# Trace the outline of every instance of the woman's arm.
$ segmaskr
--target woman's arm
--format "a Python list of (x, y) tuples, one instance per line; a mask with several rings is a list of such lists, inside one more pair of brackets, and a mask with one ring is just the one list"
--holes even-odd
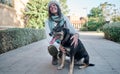
[(64, 20), (65, 18), (67, 28), (71, 31), (69, 32), (75, 34), (76, 32), (75, 28), (73, 27), (68, 18), (69, 17), (64, 16)]
[(48, 44), (50, 42), (51, 38), (49, 35), (50, 31), (48, 24), (48, 20), (46, 20), (45, 23), (45, 30), (47, 38)]
[(75, 34), (70, 38), (74, 40), (73, 41), (71, 44), (72, 45), (73, 45), (73, 43), (75, 48), (78, 44), (79, 33), (78, 33), (72, 25), (67, 17), (65, 17), (66, 23), (67, 28), (70, 30), (70, 33)]
[[(52, 38), (53, 37), (49, 36), (50, 31), (49, 27), (48, 23), (49, 24), (48, 20), (46, 20), (45, 23), (45, 30), (47, 38), (46, 39), (48, 43), (48, 46), (52, 44), (49, 44), (49, 43)], [(58, 50), (60, 45), (59, 44), (55, 42), (53, 45), (54, 45)]]

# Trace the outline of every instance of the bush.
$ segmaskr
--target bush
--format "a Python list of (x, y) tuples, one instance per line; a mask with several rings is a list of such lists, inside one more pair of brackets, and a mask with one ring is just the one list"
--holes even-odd
[(120, 42), (120, 22), (114, 22), (116, 23), (105, 24), (103, 27), (103, 31), (105, 35), (105, 38), (116, 42)]
[(45, 38), (45, 31), (42, 29), (36, 29), (22, 28), (13, 28), (9, 29), (0, 31), (0, 54), (6, 52), (10, 50), (12, 50), (25, 45), (29, 44), (33, 42), (38, 41)]
[(87, 27), (82, 27), (81, 26), (80, 31), (88, 31)]
[(104, 22), (99, 21), (95, 22), (97, 21), (89, 21), (88, 23), (88, 27), (87, 25), (89, 31), (96, 31), (101, 28), (104, 24)]

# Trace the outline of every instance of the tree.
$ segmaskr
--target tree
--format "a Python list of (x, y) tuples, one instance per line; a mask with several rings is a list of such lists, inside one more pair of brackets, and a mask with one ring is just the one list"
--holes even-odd
[(111, 4), (107, 2), (105, 2), (99, 5), (99, 6), (102, 11), (102, 13), (106, 21), (111, 21), (111, 19), (113, 12), (113, 8), (115, 5), (116, 4)]
[(67, 0), (59, 0), (62, 12), (66, 15), (69, 11), (67, 4), (66, 5)]
[(96, 7), (92, 8), (89, 15), (87, 16), (90, 17), (100, 17), (104, 15), (102, 15), (102, 11), (99, 7)]
[(88, 23), (88, 27), (87, 25), (88, 30), (90, 30), (95, 31), (99, 29), (104, 25), (105, 21), (103, 15), (102, 10), (99, 6), (97, 7), (92, 8), (89, 15), (88, 16), (88, 20), (89, 18)]
[(101, 4), (97, 7), (92, 8), (89, 15), (88, 16), (88, 20), (89, 18), (88, 23), (88, 27), (87, 28), (89, 29), (96, 30), (102, 27), (106, 22), (110, 22), (111, 20), (115, 22), (118, 21), (120, 21), (120, 17), (119, 10), (115, 8), (115, 4), (110, 4), (107, 2), (105, 2)]
[(43, 28), (44, 26), (44, 20), (46, 19), (47, 15), (47, 5), (49, 0), (29, 0), (28, 4), (27, 2), (26, 11), (24, 12), (25, 16), (25, 23), (26, 23), (25, 27), (33, 28), (40, 29), (38, 28)]

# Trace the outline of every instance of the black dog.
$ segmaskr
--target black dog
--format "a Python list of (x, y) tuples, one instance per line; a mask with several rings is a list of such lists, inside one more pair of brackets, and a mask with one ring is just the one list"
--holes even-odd
[(71, 44), (73, 40), (71, 39), (70, 38), (74, 35), (70, 33), (69, 30), (70, 29), (65, 28), (62, 26), (58, 26), (54, 28), (51, 34), (53, 35), (53, 38), (50, 43), (53, 44), (55, 40), (56, 42), (57, 39), (61, 40), (61, 43), (60, 43), (64, 48), (65, 46), (66, 52), (66, 53), (63, 53), (62, 56), (62, 60), (61, 64), (58, 68), (58, 69), (62, 69), (64, 66), (65, 58), (66, 54), (69, 54), (67, 52), (69, 52), (70, 62), (70, 67), (69, 74), (72, 74), (73, 73), (74, 63), (75, 60), (79, 61), (80, 60), (83, 58), (84, 58), (83, 64), (79, 66), (79, 68), (84, 67), (90, 66), (94, 66), (94, 64), (90, 64), (89, 61), (89, 56), (85, 48), (79, 38), (78, 40), (78, 44), (75, 48), (73, 44), (72, 46)]

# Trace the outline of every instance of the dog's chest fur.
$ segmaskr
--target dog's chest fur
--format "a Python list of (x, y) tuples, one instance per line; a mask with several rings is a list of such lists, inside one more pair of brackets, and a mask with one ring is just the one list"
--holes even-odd
[(82, 46), (82, 44), (80, 40), (78, 38), (78, 44), (76, 48), (75, 49), (73, 44), (72, 46), (71, 44), (73, 40), (73, 39), (70, 38), (74, 35), (73, 34), (69, 34), (71, 35), (66, 39), (65, 38), (61, 41), (61, 45), (65, 47), (68, 54), (71, 50), (76, 56), (74, 57), (79, 59), (81, 58), (77, 56), (82, 56), (88, 53), (86, 51)]
[(73, 37), (72, 36), (72, 34), (68, 34), (68, 36), (67, 34), (61, 42), (61, 45), (67, 48), (70, 48), (71, 46), (71, 44), (73, 40), (69, 38)]

